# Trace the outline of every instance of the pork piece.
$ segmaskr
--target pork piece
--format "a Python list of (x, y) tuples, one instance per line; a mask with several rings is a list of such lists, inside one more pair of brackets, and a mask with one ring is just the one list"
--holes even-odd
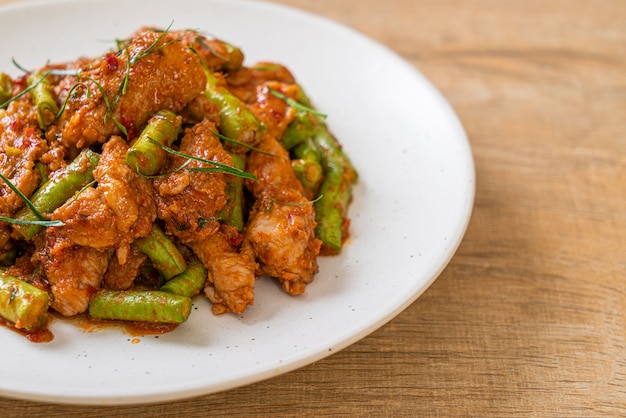
[(270, 81), (275, 81), (287, 84), (296, 84), (295, 78), (288, 68), (280, 64), (272, 62), (261, 61), (257, 63), (252, 67), (250, 68), (251, 76), (251, 83), (255, 85), (260, 85)]
[[(22, 99), (12, 102), (6, 111), (0, 111), (0, 173), (10, 180), (12, 184), (24, 194), (29, 197), (39, 185), (41, 180), (41, 174), (34, 168), (35, 164), (48, 149), (46, 144), (38, 134), (37, 118), (29, 99), (23, 97)], [(23, 200), (12, 191), (4, 182), (0, 180), (0, 215), (9, 216), (25, 204)]]
[(106, 203), (102, 195), (94, 187), (88, 187), (80, 195), (71, 198), (51, 215), (52, 220), (61, 220), (64, 225), (56, 228), (59, 230), (57, 234), (65, 237), (74, 244), (100, 249), (113, 248), (119, 240), (114, 220), (114, 212)]
[[(170, 234), (177, 236), (182, 243), (206, 239), (218, 230), (219, 224), (217, 218), (220, 211), (226, 204), (225, 185), (224, 175), (220, 173), (190, 172), (189, 168), (210, 167), (205, 163), (193, 160), (183, 169), (166, 176), (154, 180), (154, 187), (157, 193), (158, 217), (165, 221), (166, 231)], [(213, 123), (206, 119), (186, 131), (181, 141), (179, 151), (188, 155), (224, 164), (233, 165), (231, 157), (223, 148), (218, 138), (212, 133), (218, 131)], [(171, 161), (167, 171), (172, 171), (184, 164), (187, 159), (176, 155)]]
[(156, 206), (150, 181), (131, 170), (125, 163), (125, 157), (128, 146), (121, 137), (112, 137), (103, 147), (99, 163), (93, 173), (97, 183), (97, 188), (89, 187), (78, 195), (71, 198), (62, 206), (53, 212), (51, 219), (63, 221), (64, 225), (57, 228), (57, 234), (66, 238), (74, 244), (101, 250), (108, 249), (115, 249), (119, 263), (124, 264), (130, 252), (130, 245), (136, 238), (147, 235), (156, 217)]
[(56, 234), (55, 228), (49, 228), (45, 237), (38, 242), (35, 256), (41, 263), (50, 286), (52, 296), (51, 307), (64, 316), (73, 316), (87, 311), (90, 298), (101, 286), (102, 277), (108, 266), (111, 251), (101, 250), (75, 245), (68, 239)]
[(37, 248), (36, 258), (41, 261), (53, 295), (52, 307), (64, 315), (69, 316), (81, 313), (86, 309), (91, 295), (100, 287), (103, 276), (109, 267), (109, 260), (115, 252), (114, 262), (127, 271), (133, 271), (135, 258), (131, 256), (130, 244), (136, 238), (148, 234), (156, 217), (156, 208), (151, 188), (150, 181), (134, 173), (124, 162), (127, 145), (121, 137), (112, 137), (103, 147), (99, 163), (93, 174), (98, 183), (96, 188), (90, 187), (70, 199), (52, 214), (50, 218), (64, 222), (62, 226), (48, 228)]
[(260, 273), (277, 278), (285, 291), (293, 295), (303, 293), (306, 285), (312, 281), (314, 274), (318, 272), (317, 258), (322, 243), (315, 237), (314, 229), (316, 225), (313, 205), (304, 197), (301, 186), (292, 170), (288, 154), (276, 140), (270, 136), (266, 136), (258, 148), (273, 155), (266, 155), (254, 152), (249, 155), (247, 170), (256, 176), (259, 181), (246, 183), (256, 200), (251, 212), (245, 235), (246, 240), (252, 247), (260, 266)]
[(132, 287), (141, 270), (142, 266), (147, 259), (147, 256), (133, 246), (131, 246), (131, 251), (128, 258), (124, 264), (120, 264), (117, 257), (110, 257), (109, 264), (107, 270), (103, 278), (102, 287), (114, 290), (126, 290)]
[(12, 231), (10, 224), (4, 223), (0, 225), (0, 265), (10, 264), (11, 261), (16, 250), (11, 239), (11, 235)]
[(261, 122), (265, 125), (267, 134), (275, 138), (282, 138), (287, 127), (293, 120), (296, 114), (295, 110), (287, 104), (283, 98), (276, 97), (270, 90), (273, 90), (293, 99), (297, 96), (299, 89), (297, 85), (270, 81), (257, 86), (255, 99), (249, 106), (250, 109)]
[[(101, 58), (81, 63), (79, 76), (68, 76), (57, 85), (56, 93), (61, 103), (70, 95), (66, 108), (56, 124), (48, 129), (47, 137), (50, 142), (55, 138), (59, 139), (64, 147), (81, 148), (96, 143), (103, 143), (112, 135), (122, 133), (116, 121), (125, 127), (129, 138), (135, 138), (150, 117), (159, 110), (166, 109), (178, 113), (191, 101), (203, 92), (206, 86), (206, 78), (198, 57), (188, 48), (169, 33), (147, 30), (136, 35), (119, 54), (110, 53)], [(126, 81), (126, 90), (122, 93), (122, 86)]]
[(210, 100), (205, 96), (201, 95), (192, 100), (179, 114), (183, 119), (183, 125), (189, 125), (198, 123), (205, 119), (217, 124), (220, 122), (220, 110), (218, 105)]
[(255, 274), (257, 267), (252, 249), (249, 245), (243, 245), (240, 249), (236, 245), (240, 239), (235, 229), (224, 225), (219, 231), (205, 239), (188, 243), (208, 271), (208, 277), (204, 291), (209, 300), (213, 303), (212, 310), (214, 314), (222, 314), (227, 312), (242, 313), (247, 306), (254, 305), (254, 287), (256, 278)]
[(104, 145), (99, 164), (94, 171), (94, 178), (98, 183), (97, 190), (114, 214), (113, 218), (118, 240), (115, 246), (118, 261), (123, 265), (130, 249), (130, 244), (137, 238), (148, 234), (156, 217), (156, 204), (152, 187), (150, 180), (134, 172), (125, 162), (128, 145), (121, 137), (113, 137)]
[(196, 31), (183, 30), (185, 31), (179, 31), (171, 32), (173, 36), (180, 40), (186, 46), (193, 49), (201, 59), (205, 67), (212, 72), (227, 71), (235, 71), (242, 67), (244, 57), (241, 50), (218, 39), (208, 37)]
[(33, 257), (34, 251), (34, 247), (27, 247), (22, 255), (15, 259), (14, 263), (4, 271), (9, 276), (16, 277), (29, 283), (44, 291), (49, 292), (50, 288), (49, 283), (45, 275), (44, 271), (40, 268), (36, 258)]
[(257, 87), (270, 81), (274, 81), (286, 84), (296, 84), (296, 80), (290, 71), (282, 65), (271, 62), (259, 62), (252, 67), (244, 67), (235, 72), (229, 73), (226, 79), (227, 84), (230, 91), (241, 100), (247, 103), (251, 103), (255, 101)]

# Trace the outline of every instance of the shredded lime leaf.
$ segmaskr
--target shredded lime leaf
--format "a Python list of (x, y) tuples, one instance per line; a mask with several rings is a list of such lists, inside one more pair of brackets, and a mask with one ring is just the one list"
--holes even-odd
[(22, 220), (5, 217), (0, 216), (0, 220), (9, 223), (19, 225), (35, 225), (47, 227), (59, 226), (63, 226), (65, 224), (61, 221), (57, 220)]
[(313, 200), (298, 203), (286, 202), (279, 201), (271, 197), (269, 199), (273, 202), (281, 205), (288, 206), (301, 206), (309, 204), (313, 204), (319, 201), (323, 198), (323, 195), (321, 194)]
[(276, 157), (276, 155), (259, 149), (248, 144), (235, 140), (224, 135), (216, 131), (211, 131), (214, 135), (223, 140), (244, 147), (261, 154)]
[(109, 100), (108, 96), (105, 90), (101, 84), (92, 78), (89, 78), (97, 87), (103, 96), (103, 97), (107, 111), (104, 122), (107, 123), (110, 116), (118, 128), (122, 131), (125, 136), (128, 136), (128, 133), (126, 127), (122, 125), (117, 118), (113, 115), (113, 106)]
[(321, 118), (326, 119), (327, 115), (323, 113), (316, 111), (316, 110), (304, 105), (297, 101), (269, 87), (270, 94), (285, 101), (289, 106), (297, 110), (312, 114)]
[(14, 186), (12, 182), (7, 178), (4, 175), (0, 174), (0, 177), (15, 194), (20, 197), (33, 213), (39, 220), (44, 221), (46, 220), (44, 216), (38, 211), (32, 203), (18, 188)]
[(214, 167), (210, 167), (190, 168), (189, 171), (194, 172), (213, 172), (233, 175), (239, 177), (256, 180), (255, 176), (237, 168), (224, 164), (189, 155), (170, 148), (151, 138), (148, 138), (151, 142), (156, 144), (169, 153), (190, 160), (195, 160)]
[[(177, 172), (185, 168), (192, 160), (188, 159), (185, 162), (178, 167), (168, 172), (160, 174), (152, 175), (139, 174), (143, 177), (148, 178), (160, 178), (168, 176)], [(140, 171), (138, 167), (134, 170), (139, 173)]]
[(69, 101), (73, 98), (75, 94), (77, 89), (80, 87), (86, 87), (87, 89), (87, 95), (89, 99), (90, 93), (89, 88), (84, 83), (80, 82), (79, 82), (75, 84), (74, 84), (69, 91), (67, 96), (64, 101), (56, 116), (57, 119), (61, 117), (65, 110)]
[(215, 56), (227, 62), (229, 58), (219, 53), (213, 48), (208, 44), (207, 44), (201, 36), (196, 36), (195, 40), (201, 45), (207, 49)]

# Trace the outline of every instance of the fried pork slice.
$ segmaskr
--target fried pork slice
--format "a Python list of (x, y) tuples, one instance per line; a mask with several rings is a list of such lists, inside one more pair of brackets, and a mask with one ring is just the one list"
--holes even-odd
[[(206, 86), (206, 78), (198, 57), (186, 46), (169, 33), (160, 31), (147, 30), (135, 35), (119, 54), (109, 53), (97, 59), (80, 61), (78, 76), (71, 75), (64, 78), (54, 89), (61, 103), (67, 100), (67, 105), (57, 124), (48, 129), (47, 136), (50, 143), (55, 138), (59, 138), (63, 146), (70, 148), (82, 148), (95, 143), (104, 143), (111, 135), (123, 133), (118, 125), (122, 125), (128, 133), (129, 138), (136, 137), (150, 117), (159, 110), (167, 109), (177, 113), (203, 92)], [(73, 68), (75, 64), (69, 63), (66, 67)]]
[(137, 238), (148, 234), (156, 217), (156, 204), (152, 187), (150, 180), (134, 172), (125, 162), (128, 145), (121, 137), (114, 136), (104, 145), (100, 161), (94, 172), (94, 177), (98, 185), (96, 190), (100, 193), (103, 199), (114, 214), (113, 218), (118, 240), (115, 246), (117, 257), (120, 264), (124, 264), (130, 250), (130, 244)]
[(201, 95), (192, 100), (179, 114), (183, 119), (183, 124), (189, 125), (198, 123), (205, 119), (209, 120), (216, 124), (220, 122), (219, 107), (216, 103), (212, 102), (205, 96)]
[(243, 52), (239, 49), (216, 38), (208, 37), (203, 34), (196, 31), (183, 30), (172, 32), (173, 36), (180, 40), (186, 46), (194, 50), (203, 63), (206, 68), (212, 72), (216, 72), (223, 71), (230, 72), (239, 70), (242, 66), (244, 58)]
[(240, 248), (236, 245), (240, 239), (237, 232), (229, 227), (224, 227), (206, 239), (188, 243), (208, 271), (208, 276), (204, 291), (209, 300), (213, 303), (212, 310), (216, 315), (228, 312), (242, 313), (247, 306), (253, 305), (254, 299), (254, 287), (256, 278), (255, 274), (257, 266), (251, 247), (244, 245)]
[[(63, 226), (55, 227), (57, 235), (64, 237), (74, 244), (103, 250), (115, 247), (118, 241), (118, 233), (115, 227), (114, 212), (107, 204), (102, 195), (96, 188), (89, 187), (79, 195), (71, 198), (51, 215), (51, 219), (63, 222)], [(46, 230), (51, 231), (52, 227)]]
[[(154, 180), (158, 209), (158, 217), (165, 221), (166, 230), (169, 234), (177, 236), (182, 243), (186, 243), (206, 239), (219, 230), (218, 213), (226, 205), (225, 184), (224, 175), (220, 173), (200, 172), (188, 171), (192, 168), (209, 167), (207, 164), (193, 160), (181, 170), (175, 170), (185, 164), (187, 159), (178, 155), (171, 159), (170, 166), (166, 171), (175, 171), (171, 174)], [(212, 133), (218, 131), (213, 123), (206, 119), (186, 131), (181, 141), (179, 151), (187, 155), (232, 166), (232, 160), (230, 156), (223, 148), (218, 138)]]
[(119, 264), (125, 264), (130, 252), (130, 245), (136, 238), (147, 235), (156, 217), (156, 206), (150, 181), (131, 170), (125, 163), (125, 157), (128, 146), (122, 138), (113, 136), (104, 146), (98, 165), (94, 171), (97, 187), (89, 187), (81, 193), (71, 198), (62, 206), (53, 212), (51, 219), (63, 221), (64, 226), (57, 227), (57, 234), (68, 239), (74, 244), (101, 250), (114, 248)]
[[(111, 264), (116, 268), (122, 268), (131, 273), (134, 265), (124, 266), (132, 261), (130, 244), (135, 239), (148, 233), (156, 216), (156, 207), (151, 189), (150, 181), (134, 173), (124, 162), (125, 155), (128, 145), (119, 137), (112, 137), (103, 147), (99, 163), (93, 174), (98, 183), (96, 188), (90, 187), (71, 198), (51, 215), (52, 219), (63, 221), (63, 226), (48, 228), (43, 236), (42, 242), (37, 245), (36, 258), (40, 260), (50, 284), (53, 297), (52, 307), (67, 316), (82, 313), (87, 307), (91, 294), (101, 286), (103, 276)], [(115, 252), (114, 260), (108, 261)]]
[(285, 291), (293, 295), (303, 293), (306, 285), (312, 281), (314, 274), (318, 271), (317, 258), (319, 254), (321, 243), (315, 236), (314, 229), (316, 225), (313, 205), (303, 196), (302, 187), (292, 171), (288, 154), (276, 140), (267, 135), (259, 147), (272, 155), (250, 153), (247, 170), (257, 177), (258, 181), (246, 183), (256, 200), (251, 212), (244, 238), (251, 246), (260, 265), (260, 273), (277, 278)]
[(64, 316), (73, 316), (87, 311), (90, 298), (101, 286), (102, 277), (108, 266), (111, 251), (101, 250), (76, 245), (66, 238), (54, 234), (54, 228), (50, 228), (46, 236), (38, 244), (35, 256), (42, 266), (49, 284), (52, 296), (51, 307)]
[[(39, 171), (35, 169), (35, 164), (48, 149), (47, 145), (37, 134), (38, 128), (37, 124), (36, 113), (26, 97), (25, 97), (10, 104), (7, 110), (0, 111), (0, 173), (4, 176), (17, 188), (28, 197), (39, 186), (41, 179)], [(24, 204), (23, 200), (11, 190), (6, 183), (0, 180), (0, 215), (9, 216)]]
[(225, 79), (229, 90), (241, 100), (247, 103), (253, 103), (255, 100), (257, 87), (269, 81), (275, 81), (286, 84), (296, 84), (296, 81), (289, 69), (282, 65), (272, 62), (259, 62), (251, 67), (243, 67), (238, 71), (229, 73)]
[(287, 84), (274, 81), (270, 81), (256, 86), (256, 95), (254, 100), (249, 106), (250, 109), (261, 122), (265, 125), (267, 134), (275, 138), (281, 138), (290, 122), (292, 122), (296, 114), (294, 108), (290, 107), (284, 99), (276, 96), (276, 93), (294, 99), (297, 95), (299, 91), (299, 87), (294, 84)]
[(120, 264), (117, 257), (112, 257), (110, 258), (108, 267), (104, 275), (102, 285), (105, 288), (115, 290), (126, 290), (132, 287), (136, 278), (138, 277), (143, 265), (147, 260), (147, 256), (133, 246), (131, 246), (131, 251), (124, 264)]

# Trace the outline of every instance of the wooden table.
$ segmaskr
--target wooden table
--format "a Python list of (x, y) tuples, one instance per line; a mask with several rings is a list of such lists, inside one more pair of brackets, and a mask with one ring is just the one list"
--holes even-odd
[(164, 404), (111, 407), (73, 407), (0, 399), (0, 415), (63, 417), (106, 416), (315, 416), (511, 416), (613, 416), (626, 414), (626, 57), (626, 2), (619, 0), (531, 0), (521, 1), (473, 0), (316, 0), (277, 0), (282, 3), (327, 16), (352, 27), (390, 47), (426, 75), (452, 104), (466, 128), (475, 156), (477, 186), (474, 212), (465, 238), (449, 266), (425, 294), (394, 320), (358, 343), (316, 364), (251, 386), (189, 400)]

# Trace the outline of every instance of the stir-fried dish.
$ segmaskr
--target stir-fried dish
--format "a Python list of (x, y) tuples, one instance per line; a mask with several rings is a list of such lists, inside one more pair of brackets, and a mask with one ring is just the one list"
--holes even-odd
[(301, 295), (318, 271), (318, 256), (338, 254), (349, 232), (347, 211), (357, 174), (345, 153), (290, 71), (283, 65), (265, 61), (246, 67), (241, 49), (197, 31), (143, 28), (102, 56), (46, 65), (34, 70), (24, 69), (20, 77), (0, 73), (0, 316), (4, 324), (27, 333), (46, 329), (50, 313), (67, 318), (81, 315), (98, 320), (135, 321), (141, 323), (180, 324), (190, 316), (192, 298), (204, 293), (215, 314), (241, 313), (254, 302), (255, 281), (262, 277), (275, 278), (289, 295)]

